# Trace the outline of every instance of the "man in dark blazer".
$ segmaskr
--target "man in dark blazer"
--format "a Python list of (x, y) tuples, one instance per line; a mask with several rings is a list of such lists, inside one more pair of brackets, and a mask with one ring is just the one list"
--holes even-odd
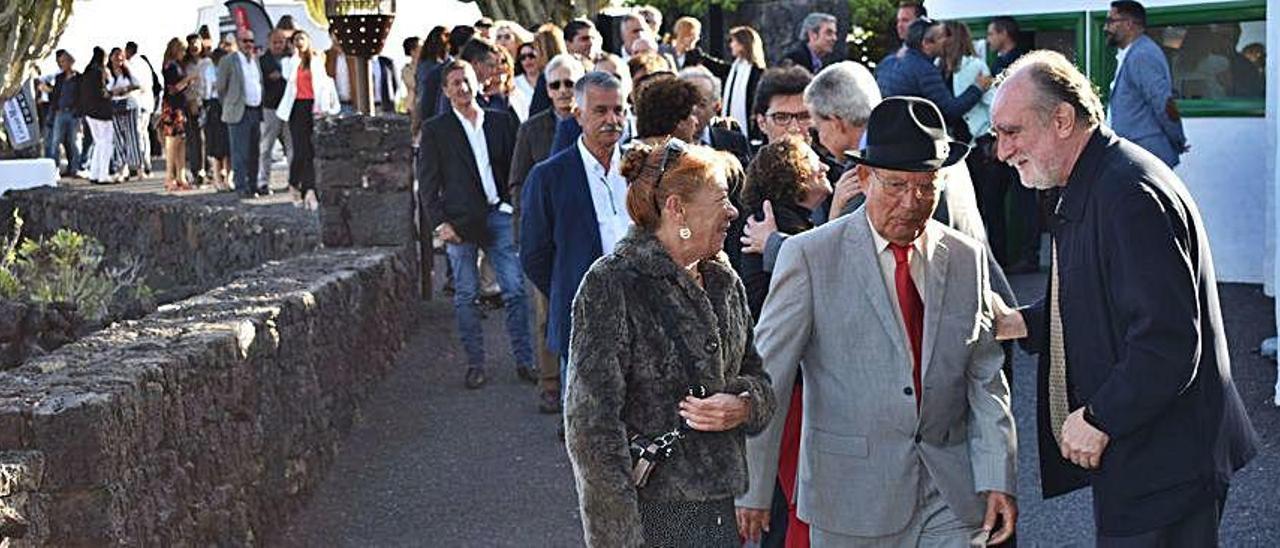
[(465, 379), (467, 388), (478, 388), (487, 381), (483, 332), (475, 302), (478, 291), (478, 251), (482, 248), (495, 268), (507, 316), (507, 327), (517, 372), (521, 380), (536, 381), (529, 335), (528, 312), (513, 232), (513, 212), (507, 179), (514, 150), (517, 130), (516, 118), (504, 111), (482, 109), (476, 101), (475, 92), (479, 84), (469, 63), (460, 59), (449, 62), (443, 70), (444, 92), (450, 99), (450, 108), (425, 123), (422, 129), (419, 169), (420, 200), (426, 212), (428, 224), (446, 244), (455, 287), (454, 301), (459, 333), (469, 364)]
[(1042, 489), (1049, 498), (1092, 484), (1098, 546), (1217, 546), (1219, 525), (1231, 474), (1255, 456), (1257, 440), (1232, 380), (1209, 240), (1194, 201), (1178, 176), (1156, 157), (1102, 125), (1103, 108), (1088, 79), (1060, 54), (1046, 50), (1027, 54), (1006, 70), (992, 109), (999, 159), (1017, 167), (1023, 184), (1041, 189), (1063, 188), (1052, 222), (1053, 261), (1046, 298), (1024, 310), (997, 319), (1000, 337), (1026, 336), (1023, 347), (1040, 355), (1038, 410)]
[[(531, 116), (518, 130), (514, 155), (508, 180), (512, 186), (511, 197), (517, 201), (526, 178), (535, 165), (547, 159), (551, 154), (551, 146), (554, 140), (557, 120), (573, 117), (574, 101), (573, 85), (584, 75), (584, 66), (572, 55), (562, 54), (554, 57), (549, 61), (539, 81), (549, 81), (547, 93), (552, 100), (552, 108)], [(539, 410), (544, 413), (557, 413), (560, 409), (560, 392), (559, 359), (557, 354), (549, 349), (546, 338), (546, 327), (548, 319), (548, 297), (539, 289), (535, 288), (532, 296), (534, 319), (533, 342), (538, 363), (541, 392), (539, 398)], [(516, 229), (520, 228), (521, 203), (516, 202)]]
[(584, 131), (576, 143), (534, 167), (522, 190), (521, 262), (528, 277), (549, 299), (547, 342), (549, 349), (561, 356), (561, 379), (566, 378), (564, 368), (569, 347), (570, 315), (573, 299), (584, 275), (595, 260), (609, 251), (624, 234), (629, 221), (625, 205), (626, 181), (620, 177), (621, 157), (618, 144), (621, 138), (624, 118), (620, 82), (611, 75), (599, 71), (586, 74), (575, 86), (576, 116)]
[(826, 13), (814, 12), (806, 16), (802, 22), (799, 38), (801, 42), (785, 55), (783, 64), (789, 64), (801, 67), (816, 75), (829, 62), (828, 57), (834, 52), (838, 35), (836, 27), (837, 19), (832, 15)]
[[(704, 66), (694, 65), (683, 69), (678, 74), (679, 78), (693, 83), (701, 92), (701, 101), (695, 107), (693, 112), (699, 123), (694, 133), (698, 143), (732, 154), (737, 158), (744, 168), (750, 161), (750, 147), (744, 133), (727, 128), (732, 119), (721, 119), (717, 116), (721, 109), (721, 80)], [(712, 123), (718, 120), (725, 120), (726, 123)]]

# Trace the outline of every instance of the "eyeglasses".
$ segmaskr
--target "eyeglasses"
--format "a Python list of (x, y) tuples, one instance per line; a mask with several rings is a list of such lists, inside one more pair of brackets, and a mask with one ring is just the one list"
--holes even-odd
[(557, 91), (563, 88), (572, 88), (575, 84), (575, 82), (569, 79), (564, 79), (562, 80), (552, 81), (547, 83), (548, 89), (552, 91)]
[(801, 124), (809, 123), (811, 119), (809, 112), (806, 111), (802, 112), (779, 112), (767, 113), (766, 115), (774, 124), (781, 125), (787, 125), (794, 121)]
[(935, 180), (924, 184), (913, 184), (906, 181), (897, 180), (887, 181), (880, 176), (875, 169), (869, 170), (872, 175), (881, 185), (888, 195), (898, 198), (904, 195), (910, 189), (916, 197), (923, 199), (931, 199), (944, 188), (943, 182), (939, 180)]
[(660, 161), (658, 174), (653, 185), (653, 196), (655, 205), (659, 211), (662, 209), (658, 199), (657, 191), (664, 175), (668, 168), (669, 162), (674, 159), (676, 160), (687, 152), (687, 145), (681, 140), (677, 138), (670, 138), (664, 147), (664, 151)]
[(501, 33), (496, 36), (496, 40), (502, 41), (513, 40), (513, 35), (509, 33)]
[(527, 53), (525, 54), (521, 54), (518, 59), (521, 61), (536, 59), (538, 55), (531, 53)]

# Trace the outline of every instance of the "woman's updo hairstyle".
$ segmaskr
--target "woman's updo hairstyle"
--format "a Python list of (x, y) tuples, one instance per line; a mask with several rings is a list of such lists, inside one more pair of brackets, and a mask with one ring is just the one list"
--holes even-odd
[[(685, 202), (691, 202), (698, 191), (711, 185), (718, 170), (723, 170), (728, 167), (721, 153), (700, 145), (688, 145), (674, 138), (669, 138), (660, 143), (652, 144), (635, 141), (622, 160), (621, 173), (628, 182), (627, 209), (632, 219), (637, 225), (650, 232), (656, 231), (661, 221), (663, 205), (670, 196), (675, 195)], [(670, 151), (666, 169), (659, 182), (660, 167), (669, 146), (682, 146), (684, 152)], [(668, 145), (674, 140), (680, 145)]]

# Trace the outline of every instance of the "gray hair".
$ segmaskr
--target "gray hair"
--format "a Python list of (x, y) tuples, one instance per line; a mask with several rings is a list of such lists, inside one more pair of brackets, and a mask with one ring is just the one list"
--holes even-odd
[(822, 24), (826, 23), (837, 24), (837, 18), (831, 14), (820, 12), (814, 12), (806, 16), (801, 23), (801, 29), (798, 38), (802, 41), (807, 40), (808, 34), (817, 30)]
[(996, 81), (997, 95), (1002, 94), (1003, 83), (1025, 71), (1038, 92), (1037, 109), (1043, 119), (1048, 119), (1060, 103), (1065, 103), (1073, 108), (1077, 121), (1090, 128), (1100, 125), (1104, 119), (1104, 110), (1097, 91), (1091, 81), (1070, 61), (1058, 52), (1050, 50), (1036, 50), (1021, 57), (1000, 74)]
[(722, 83), (720, 79), (712, 73), (705, 66), (699, 65), (693, 65), (685, 68), (679, 71), (678, 76), (680, 79), (689, 80), (702, 79), (710, 84), (714, 94), (714, 99), (719, 99), (722, 94)]
[(574, 94), (576, 103), (580, 106), (586, 106), (585, 96), (588, 88), (593, 88), (605, 90), (617, 90), (621, 93), (622, 85), (620, 80), (611, 74), (601, 71), (593, 71), (587, 73), (578, 80), (574, 86)]
[(825, 117), (836, 117), (850, 124), (861, 126), (866, 124), (872, 110), (882, 99), (881, 93), (874, 77), (863, 65), (850, 61), (843, 61), (829, 66), (820, 71), (805, 89), (804, 100), (814, 115)]
[(572, 79), (576, 80), (581, 78), (585, 72), (585, 68), (580, 60), (572, 54), (564, 53), (553, 56), (544, 69), (543, 76), (549, 81), (551, 72), (564, 68), (569, 70)]

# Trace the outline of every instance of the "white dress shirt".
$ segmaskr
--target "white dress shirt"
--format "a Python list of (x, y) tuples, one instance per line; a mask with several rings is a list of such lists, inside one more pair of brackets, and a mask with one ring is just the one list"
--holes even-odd
[[(1130, 45), (1117, 50), (1116, 57), (1116, 69), (1109, 86), (1110, 94), (1114, 97), (1114, 92), (1119, 73), (1123, 66), (1126, 57), (1132, 46), (1132, 42)], [(1109, 124), (1112, 119), (1112, 111), (1110, 101), (1108, 101), (1107, 112), (1107, 120)]]
[(487, 148), (487, 142), (484, 132), (484, 110), (476, 106), (477, 113), (474, 125), (457, 109), (452, 109), (463, 128), (472, 152), (480, 177), (483, 191), (490, 206), (499, 205), (499, 210), (510, 213), (512, 208), (507, 204), (501, 203)]
[(339, 53), (335, 61), (335, 70), (334, 79), (338, 95), (341, 102), (352, 102), (352, 96), (351, 81), (346, 61), (345, 54)]
[(736, 119), (740, 124), (742, 134), (747, 137), (749, 130), (747, 106), (748, 100), (748, 85), (753, 64), (743, 59), (737, 59), (733, 63), (722, 102), (724, 108), (722, 115)]
[(251, 59), (242, 52), (237, 53), (244, 77), (244, 89), (245, 105), (248, 107), (260, 107), (262, 103), (263, 88), (262, 83), (262, 76), (256, 59)]
[[(893, 251), (889, 248), (890, 242), (878, 233), (873, 224), (871, 230), (875, 246), (877, 258), (888, 293), (894, 299), (892, 303), (904, 336), (904, 341), (909, 341), (901, 314), (896, 287), (896, 274), (897, 264)], [(936, 242), (931, 241), (927, 230), (912, 243), (908, 257), (909, 267), (913, 283), (923, 303), (927, 307), (925, 287), (925, 283), (927, 272), (927, 264), (936, 246)], [(866, 221), (871, 224), (869, 214)]]
[(609, 170), (605, 169), (589, 151), (581, 137), (576, 142), (582, 158), (589, 188), (598, 223), (603, 254), (607, 255), (613, 252), (616, 245), (628, 232), (632, 222), (626, 207), (627, 182), (620, 172), (621, 154), (619, 145), (614, 144)]

